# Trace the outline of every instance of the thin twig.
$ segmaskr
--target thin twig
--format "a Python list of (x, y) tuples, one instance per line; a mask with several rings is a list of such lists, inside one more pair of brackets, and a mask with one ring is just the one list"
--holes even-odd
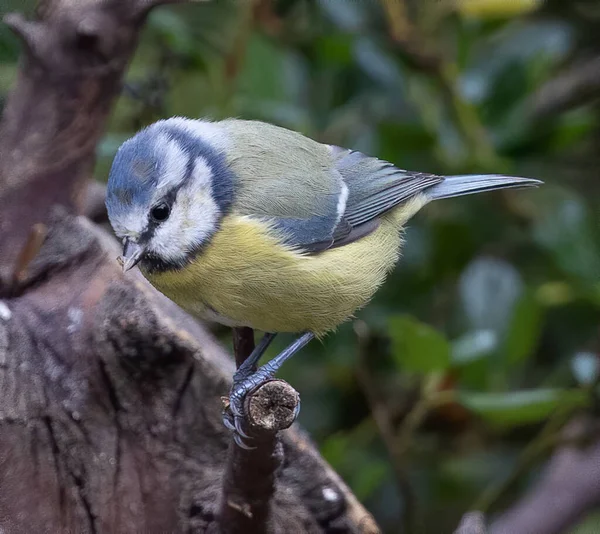
[(492, 482), (482, 493), (471, 508), (487, 513), (513, 486), (532, 466), (535, 461), (553, 449), (564, 440), (562, 429), (572, 414), (572, 410), (559, 409), (546, 423), (536, 438), (527, 445), (521, 453), (514, 466), (507, 476), (497, 481)]
[(298, 393), (285, 381), (275, 380), (261, 386), (247, 397), (244, 410), (248, 423), (249, 432), (253, 438), (250, 443), (254, 448), (250, 450), (242, 449), (232, 441), (227, 459), (223, 484), (220, 520), (222, 534), (262, 534), (270, 531), (272, 503), (278, 472), (283, 462), (283, 449), (279, 436), (280, 431), (289, 427), (293, 422), (300, 402)]
[(437, 391), (432, 385), (432, 380), (425, 380), (422, 386), (419, 398), (404, 418), (399, 428), (395, 429), (392, 420), (392, 415), (388, 405), (381, 397), (375, 380), (372, 375), (368, 365), (369, 348), (373, 339), (365, 323), (361, 321), (355, 321), (355, 330), (358, 341), (358, 352), (357, 379), (367, 401), (381, 437), (386, 448), (395, 473), (396, 482), (404, 500), (403, 531), (407, 534), (421, 531), (420, 518), (418, 512), (418, 504), (415, 497), (406, 472), (406, 464), (407, 454), (413, 442), (415, 433), (433, 409), (456, 400), (453, 391)]
[[(600, 440), (594, 443), (576, 447), (571, 445), (560, 448), (553, 456), (539, 479), (519, 502), (496, 519), (490, 527), (491, 534), (518, 534), (522, 533), (559, 534), (568, 532), (588, 514), (600, 505)], [(597, 432), (599, 422), (586, 417), (571, 422), (565, 427), (563, 436), (568, 438), (589, 434), (585, 431), (591, 427)]]
[[(252, 446), (251, 450), (242, 449), (232, 439), (227, 459), (223, 485), (220, 520), (222, 532), (228, 534), (262, 534), (270, 530), (272, 499), (274, 494), (277, 475), (283, 460), (283, 451), (278, 432), (291, 426), (296, 416), (300, 401), (298, 393), (286, 382), (279, 380), (274, 380), (264, 384), (247, 396), (244, 407), (248, 433), (252, 438), (248, 444)], [(233, 329), (233, 341), (235, 358), (237, 368), (249, 357), (255, 347), (253, 328), (241, 327)]]
[(248, 327), (238, 327), (232, 329), (234, 354), (237, 368), (250, 356), (255, 347), (254, 334), (253, 329)]
[(404, 452), (397, 439), (387, 404), (380, 397), (379, 391), (369, 369), (368, 362), (369, 346), (372, 339), (364, 323), (356, 321), (355, 326), (358, 342), (358, 361), (356, 369), (357, 380), (364, 394), (384, 445), (388, 453), (394, 472), (396, 483), (404, 501), (402, 518), (403, 532), (408, 533), (415, 532), (416, 522), (416, 500), (405, 467)]

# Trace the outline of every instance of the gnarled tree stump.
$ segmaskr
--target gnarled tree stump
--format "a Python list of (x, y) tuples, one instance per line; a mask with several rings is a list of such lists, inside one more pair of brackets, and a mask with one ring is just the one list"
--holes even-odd
[(150, 287), (139, 274), (123, 275), (115, 259), (119, 252), (117, 242), (81, 214), (85, 205), (98, 218), (98, 189), (86, 194), (96, 148), (148, 10), (166, 0), (48, 0), (39, 7), (36, 21), (28, 22), (16, 14), (4, 19), (24, 41), (24, 54), (17, 83), (6, 104), (0, 130), (0, 533), (112, 532), (378, 532), (375, 523), (296, 426), (286, 432), (281, 444), (272, 439), (267, 458), (232, 455), (231, 438), (221, 423), (221, 396), (227, 394), (235, 364), (202, 327)]

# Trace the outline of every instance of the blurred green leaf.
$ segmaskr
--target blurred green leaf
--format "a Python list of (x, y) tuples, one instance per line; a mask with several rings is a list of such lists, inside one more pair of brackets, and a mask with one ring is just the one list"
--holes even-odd
[(321, 453), (334, 468), (341, 473), (359, 499), (366, 499), (376, 490), (387, 476), (389, 471), (387, 463), (380, 458), (374, 456), (368, 446), (375, 436), (375, 427), (370, 424), (363, 424), (356, 427), (347, 433), (338, 433), (327, 438), (321, 448)]
[(505, 356), (510, 364), (517, 364), (522, 362), (531, 356), (537, 345), (541, 332), (543, 315), (541, 305), (532, 292), (526, 292), (516, 304), (512, 318), (509, 325), (503, 347), (503, 352)]
[(365, 19), (365, 11), (368, 7), (368, 2), (359, 2), (361, 1), (349, 2), (346, 0), (318, 0), (320, 7), (333, 21), (336, 25), (345, 30), (350, 31), (357, 31), (363, 26)]
[(552, 148), (558, 151), (572, 146), (581, 141), (589, 135), (595, 126), (595, 122), (589, 109), (577, 109), (563, 115), (557, 122), (551, 140), (551, 144)]
[(285, 86), (283, 82), (283, 75), (286, 69), (284, 50), (271, 41), (263, 37), (256, 35), (251, 38), (246, 53), (246, 59), (239, 75), (239, 87), (242, 92), (255, 98), (267, 100), (283, 100), (285, 96)]
[(194, 46), (189, 26), (179, 13), (171, 10), (155, 10), (150, 13), (148, 24), (149, 29), (154, 31), (159, 36), (175, 51), (181, 53), (188, 53)]
[(10, 31), (6, 25), (0, 23), (0, 64), (11, 61), (16, 61), (18, 57), (20, 49), (20, 44), (18, 38)]
[[(522, 90), (528, 92), (522, 96), (529, 96), (533, 88), (544, 81), (555, 66), (561, 62), (569, 52), (573, 44), (572, 29), (561, 20), (519, 19), (513, 24), (504, 26), (490, 38), (478, 38), (472, 52), (472, 60), (461, 79), (461, 89), (466, 98), (475, 102), (485, 102), (500, 96), (502, 92), (495, 92), (495, 85), (504, 77), (509, 84), (511, 75), (509, 65), (521, 65), (521, 73), (524, 68), (527, 76), (532, 78), (528, 84), (516, 83)], [(503, 98), (503, 103), (509, 114), (514, 103)], [(523, 113), (520, 116), (522, 120), (527, 118), (527, 114)], [(545, 68), (540, 71), (542, 64)]]
[(394, 359), (400, 369), (421, 373), (428, 373), (445, 369), (450, 365), (450, 345), (442, 334), (433, 328), (407, 315), (393, 316), (389, 319), (389, 334), (391, 338)]
[(460, 392), (459, 397), (459, 402), (491, 424), (502, 426), (511, 426), (535, 423), (544, 420), (554, 412), (557, 408), (566, 409), (570, 407), (585, 406), (587, 402), (587, 394), (581, 390), (538, 389), (536, 390), (515, 391), (503, 393), (471, 392)]
[(492, 330), (477, 330), (468, 332), (452, 343), (452, 363), (456, 365), (462, 365), (473, 362), (490, 355), (498, 347), (498, 335)]
[(570, 529), (569, 534), (598, 534), (600, 531), (600, 513), (596, 512), (585, 518), (581, 522), (581, 523), (571, 530)]
[(551, 252), (557, 263), (565, 272), (587, 283), (596, 283), (600, 272), (600, 253), (595, 222), (583, 200), (573, 193), (550, 187), (544, 187), (539, 190), (538, 201), (539, 215), (534, 228), (534, 235), (537, 241)]
[(483, 18), (488, 17), (492, 18), (497, 17), (511, 17), (520, 15), (535, 10), (543, 4), (543, 0), (457, 0), (456, 5), (457, 10), (463, 15), (481, 17)]
[(356, 40), (354, 47), (354, 53), (356, 61), (360, 66), (364, 72), (383, 85), (388, 85), (393, 86), (395, 91), (401, 91), (403, 83), (402, 77), (399, 68), (397, 64), (387, 51), (377, 42), (373, 39), (363, 37)]

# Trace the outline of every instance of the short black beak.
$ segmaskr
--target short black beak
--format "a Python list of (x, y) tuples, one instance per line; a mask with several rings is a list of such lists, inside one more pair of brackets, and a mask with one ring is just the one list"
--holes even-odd
[(119, 259), (123, 269), (123, 273), (127, 271), (134, 267), (141, 259), (145, 250), (145, 248), (139, 244), (129, 239), (125, 239), (122, 256)]

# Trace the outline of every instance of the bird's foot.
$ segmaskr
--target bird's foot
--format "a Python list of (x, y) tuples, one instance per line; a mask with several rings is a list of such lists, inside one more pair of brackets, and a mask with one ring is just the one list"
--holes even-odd
[[(246, 443), (254, 438), (248, 434), (248, 422), (244, 412), (244, 405), (247, 395), (255, 391), (260, 387), (273, 379), (273, 374), (269, 369), (260, 368), (253, 373), (236, 373), (233, 378), (233, 385), (230, 393), (228, 405), (225, 409), (223, 415), (223, 424), (232, 432), (235, 443), (242, 448), (248, 450), (256, 448)], [(297, 418), (300, 408), (299, 402), (294, 414), (294, 420)]]

